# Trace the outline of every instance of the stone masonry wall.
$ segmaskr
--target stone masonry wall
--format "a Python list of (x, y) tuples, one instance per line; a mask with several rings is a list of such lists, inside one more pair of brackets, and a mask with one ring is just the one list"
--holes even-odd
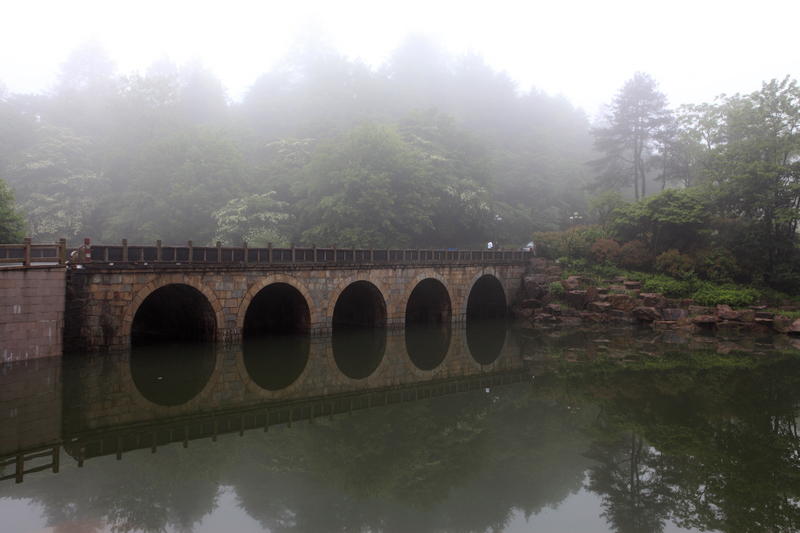
[(371, 265), (343, 266), (333, 268), (309, 265), (282, 265), (278, 268), (213, 266), (204, 265), (163, 268), (150, 266), (118, 268), (97, 265), (69, 271), (65, 351), (87, 350), (92, 351), (119, 350), (130, 346), (131, 327), (137, 309), (152, 292), (171, 284), (184, 284), (195, 288), (209, 301), (216, 316), (218, 341), (240, 341), (246, 312), (253, 297), (263, 288), (273, 283), (285, 283), (297, 289), (305, 299), (310, 311), (311, 332), (316, 335), (331, 333), (333, 312), (338, 297), (347, 286), (357, 281), (369, 281), (380, 291), (386, 304), (387, 324), (390, 328), (402, 326), (405, 320), (405, 308), (412, 291), (421, 280), (432, 278), (439, 280), (447, 290), (451, 301), (453, 323), (465, 320), (467, 300), (473, 284), (483, 275), (495, 276), (504, 287), (507, 305), (511, 305), (520, 295), (525, 265), (514, 263), (485, 266), (470, 264), (455, 265), (451, 263), (377, 268)]
[(66, 275), (64, 267), (53, 267), (11, 268), (0, 269), (0, 362), (7, 362), (62, 355)]

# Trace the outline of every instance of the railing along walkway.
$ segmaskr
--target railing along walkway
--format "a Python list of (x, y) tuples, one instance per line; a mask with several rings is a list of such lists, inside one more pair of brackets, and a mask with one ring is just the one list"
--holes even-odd
[(121, 245), (92, 245), (89, 256), (91, 262), (118, 263), (140, 262), (155, 263), (335, 263), (385, 263), (423, 261), (450, 262), (524, 261), (532, 257), (531, 251), (507, 250), (490, 250), (428, 249), (409, 249), (339, 248), (335, 245), (329, 248), (319, 248), (315, 245), (309, 248), (291, 246), (287, 248), (274, 247), (270, 244), (265, 248), (251, 248), (245, 243), (240, 247), (227, 247), (218, 242), (216, 246), (208, 247), (194, 246), (191, 241), (185, 246), (167, 246), (158, 241), (156, 245), (128, 245), (125, 239)]
[(31, 244), (31, 238), (25, 238), (22, 244), (4, 244), (0, 245), (0, 267), (5, 266), (20, 266), (29, 267), (35, 265), (54, 265), (52, 264), (65, 265), (67, 258), (67, 254), (66, 239), (61, 239), (59, 243), (53, 244)]

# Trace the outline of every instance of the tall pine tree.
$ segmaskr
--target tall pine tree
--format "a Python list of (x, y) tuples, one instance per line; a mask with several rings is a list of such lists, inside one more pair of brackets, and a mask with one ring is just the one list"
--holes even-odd
[(667, 100), (665, 95), (659, 91), (657, 82), (648, 74), (637, 72), (632, 79), (628, 80), (612, 102), (607, 119), (607, 126), (593, 129), (596, 149), (606, 155), (592, 162), (592, 166), (599, 172), (596, 185), (602, 189), (616, 189), (633, 185), (636, 200), (642, 197), (646, 195), (646, 174), (659, 155), (659, 143), (664, 143), (660, 135), (673, 120), (672, 112), (667, 109)]

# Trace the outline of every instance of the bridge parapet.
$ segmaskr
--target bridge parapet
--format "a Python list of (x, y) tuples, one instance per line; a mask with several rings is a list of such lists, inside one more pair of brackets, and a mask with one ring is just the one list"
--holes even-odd
[(222, 246), (220, 242), (213, 246), (194, 246), (191, 240), (186, 246), (163, 245), (160, 240), (154, 245), (130, 245), (124, 239), (122, 245), (92, 245), (90, 255), (91, 262), (122, 263), (128, 262), (169, 263), (309, 263), (387, 263), (412, 262), (501, 262), (530, 260), (533, 256), (531, 251), (507, 250), (472, 250), (421, 248), (408, 249), (374, 248), (340, 248), (335, 245), (328, 248), (316, 247), (296, 247), (293, 243), (289, 248), (268, 246), (264, 248), (250, 248), (246, 242), (240, 247)]

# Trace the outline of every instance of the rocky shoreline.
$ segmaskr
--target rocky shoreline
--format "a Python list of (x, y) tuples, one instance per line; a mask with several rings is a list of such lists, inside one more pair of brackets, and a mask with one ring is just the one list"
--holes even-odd
[[(549, 323), (578, 326), (587, 324), (638, 325), (651, 325), (655, 330), (718, 331), (736, 331), (746, 333), (769, 333), (800, 334), (800, 319), (794, 320), (782, 315), (766, 311), (766, 305), (753, 306), (743, 310), (735, 310), (724, 304), (712, 308), (696, 305), (692, 299), (669, 299), (658, 293), (641, 293), (641, 282), (618, 278), (603, 281), (583, 276), (572, 276), (562, 280), (562, 269), (556, 265), (550, 265), (543, 260), (534, 258), (530, 270), (523, 278), (524, 295), (513, 308), (516, 318), (538, 324)], [(563, 288), (563, 294), (557, 295), (550, 291), (550, 285), (557, 281)]]

